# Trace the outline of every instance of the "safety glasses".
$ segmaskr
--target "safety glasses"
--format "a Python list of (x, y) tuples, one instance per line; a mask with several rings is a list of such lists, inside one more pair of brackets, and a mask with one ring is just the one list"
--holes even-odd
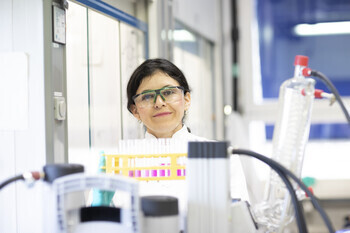
[(152, 90), (148, 90), (136, 95), (132, 97), (136, 105), (143, 108), (148, 107), (153, 107), (155, 102), (156, 102), (157, 97), (160, 96), (162, 100), (166, 103), (172, 103), (178, 101), (183, 97), (184, 89), (183, 87), (179, 86), (168, 86), (160, 89)]

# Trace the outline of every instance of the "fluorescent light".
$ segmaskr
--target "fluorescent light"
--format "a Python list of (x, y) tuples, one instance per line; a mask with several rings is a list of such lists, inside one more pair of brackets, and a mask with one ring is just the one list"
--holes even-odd
[(308, 24), (300, 24), (296, 25), (293, 29), (294, 33), (299, 36), (309, 36), (330, 35), (350, 34), (350, 21), (344, 21), (342, 22), (328, 22), (324, 23)]
[(194, 42), (195, 40), (195, 36), (193, 34), (186, 30), (174, 30), (173, 35), (174, 41), (179, 41)]

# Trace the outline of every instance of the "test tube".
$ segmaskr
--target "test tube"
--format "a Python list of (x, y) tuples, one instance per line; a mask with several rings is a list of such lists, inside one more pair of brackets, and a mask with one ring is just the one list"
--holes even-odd
[[(152, 166), (158, 166), (157, 162), (157, 158), (156, 157), (152, 157)], [(151, 172), (151, 176), (153, 177), (157, 177), (158, 176), (157, 173), (157, 169), (153, 169)]]
[(134, 159), (132, 158), (128, 158), (128, 162), (129, 166), (128, 166), (130, 170), (129, 171), (129, 177), (134, 177)]
[[(164, 177), (165, 175), (165, 170), (164, 169), (160, 169), (159, 174), (160, 177)], [(162, 163), (159, 165), (164, 166), (165, 166), (165, 163)], [(159, 158), (159, 160), (163, 160), (163, 158)]]
[[(149, 164), (150, 158), (148, 157), (146, 158), (144, 158), (144, 163), (146, 167), (149, 167), (150, 162)], [(145, 177), (149, 177), (149, 169), (145, 169), (144, 171), (144, 175)]]
[(186, 171), (187, 157), (183, 156), (182, 158), (183, 164), (182, 165), (186, 167), (183, 169), (183, 176), (186, 176)]
[(136, 169), (138, 170), (135, 170), (135, 177), (141, 177), (141, 170), (137, 169), (138, 168), (140, 167), (140, 158), (135, 158), (135, 165)]
[[(181, 166), (182, 164), (182, 162), (181, 157), (177, 157), (177, 165)], [(182, 176), (182, 172), (180, 171), (183, 169), (177, 169), (177, 175), (178, 177)]]
[[(170, 156), (166, 158), (167, 162), (167, 166), (171, 166), (171, 157)], [(167, 176), (170, 177), (170, 172), (171, 172), (169, 168), (167, 171)]]
[[(158, 146), (159, 150), (158, 153), (160, 154), (164, 153), (164, 151), (165, 147), (164, 149), (166, 143), (166, 139), (159, 139), (158, 142)], [(158, 160), (160, 166), (164, 166), (165, 165), (163, 161), (163, 157), (159, 157)], [(164, 169), (160, 169), (159, 172), (159, 176), (164, 177), (165, 175), (165, 171)]]

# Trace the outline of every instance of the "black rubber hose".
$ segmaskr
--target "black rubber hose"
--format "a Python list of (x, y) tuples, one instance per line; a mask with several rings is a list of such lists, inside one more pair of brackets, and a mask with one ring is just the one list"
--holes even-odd
[(339, 93), (331, 81), (322, 73), (318, 71), (312, 70), (311, 71), (311, 76), (317, 77), (318, 78), (326, 84), (326, 85), (331, 91), (335, 96), (335, 97), (339, 104), (349, 124), (350, 124), (350, 117), (349, 113), (346, 108), (339, 94)]
[(303, 182), (298, 179), (293, 173), (277, 162), (267, 157), (257, 153), (249, 150), (239, 149), (233, 149), (232, 152), (234, 154), (241, 154), (251, 156), (260, 160), (272, 167), (272, 166), (277, 168), (294, 180), (299, 186), (299, 187), (305, 191), (310, 198), (311, 201), (316, 210), (318, 211), (330, 233), (334, 233), (335, 231), (329, 218), (318, 202), (316, 198), (306, 186)]
[(273, 168), (281, 178), (285, 184), (291, 196), (291, 199), (294, 206), (295, 211), (295, 215), (297, 224), (299, 231), (299, 233), (307, 233), (308, 231), (306, 225), (305, 220), (302, 209), (295, 192), (293, 187), (291, 183), (284, 172), (275, 167), (271, 166), (271, 168)]
[(6, 186), (7, 185), (18, 180), (24, 180), (24, 178), (22, 174), (20, 175), (18, 175), (13, 177), (6, 180), (0, 184), (0, 190)]

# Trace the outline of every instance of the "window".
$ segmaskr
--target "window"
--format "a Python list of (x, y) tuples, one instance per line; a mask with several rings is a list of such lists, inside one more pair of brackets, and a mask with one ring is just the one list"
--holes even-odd
[(128, 22), (128, 24), (114, 15), (118, 10), (112, 7), (108, 8), (111, 14), (103, 13), (71, 1), (67, 14), (67, 36), (66, 51), (67, 73), (67, 98), (68, 120), (68, 143), (69, 161), (82, 163), (88, 168), (95, 169), (97, 162), (94, 158), (98, 158), (97, 154), (102, 151), (115, 150), (120, 139), (135, 138), (143, 137), (143, 129), (129, 112), (126, 107), (127, 102), (125, 90), (127, 81), (135, 68), (144, 61), (146, 48), (144, 26), (137, 27), (141, 22), (131, 16), (127, 19), (136, 21), (134, 26)]
[[(309, 66), (313, 69), (320, 71), (326, 75), (334, 84), (342, 96), (350, 96), (350, 67), (348, 64), (348, 54), (350, 54), (350, 17), (350, 1), (311, 0), (299, 1), (291, 0), (282, 1), (266, 0), (261, 1), (256, 1), (257, 16), (259, 36), (260, 60), (263, 99), (277, 98), (279, 93), (279, 88), (282, 82), (293, 75), (293, 63), (295, 55), (301, 54), (309, 57)], [(350, 132), (345, 120), (341, 122), (318, 123), (312, 124), (310, 132), (310, 139), (333, 139), (350, 138)], [(330, 92), (327, 88), (321, 81), (317, 80), (316, 84), (316, 88)], [(271, 139), (273, 127), (270, 124), (266, 129), (268, 139)], [(328, 111), (333, 111), (334, 107), (329, 107)]]
[(197, 34), (192, 32), (180, 23), (176, 21), (174, 31), (174, 63), (183, 71), (191, 89), (191, 106), (189, 110), (189, 115), (186, 124), (194, 134), (209, 138), (215, 138), (215, 121), (214, 117), (215, 107), (215, 83), (213, 77), (214, 69), (214, 65), (212, 61), (213, 53), (213, 45), (207, 40)]
[[(303, 36), (295, 34), (295, 26), (302, 24), (313, 24), (327, 22), (343, 22), (350, 21), (350, 1), (310, 0), (287, 0), (283, 1), (269, 0), (251, 0), (242, 2), (238, 6), (238, 20), (240, 33), (239, 42), (239, 65), (240, 69), (239, 78), (239, 102), (245, 119), (249, 125), (249, 140), (251, 149), (269, 156), (272, 152), (272, 145), (271, 141), (276, 114), (278, 109), (277, 100), (280, 85), (287, 79), (292, 77), (294, 68), (293, 64), (295, 55), (305, 55), (309, 57), (309, 66), (327, 75), (333, 82), (343, 97), (345, 104), (349, 106), (350, 84), (350, 75), (347, 55), (350, 51), (350, 46), (347, 42), (350, 38), (350, 34), (324, 35)], [(350, 146), (349, 135), (349, 128), (346, 124), (346, 119), (337, 103), (330, 107), (328, 100), (314, 100), (310, 138), (306, 146), (302, 176), (311, 176), (321, 179), (350, 179), (349, 174), (341, 164), (349, 164), (349, 157), (346, 152)], [(316, 88), (327, 90), (318, 79)]]

